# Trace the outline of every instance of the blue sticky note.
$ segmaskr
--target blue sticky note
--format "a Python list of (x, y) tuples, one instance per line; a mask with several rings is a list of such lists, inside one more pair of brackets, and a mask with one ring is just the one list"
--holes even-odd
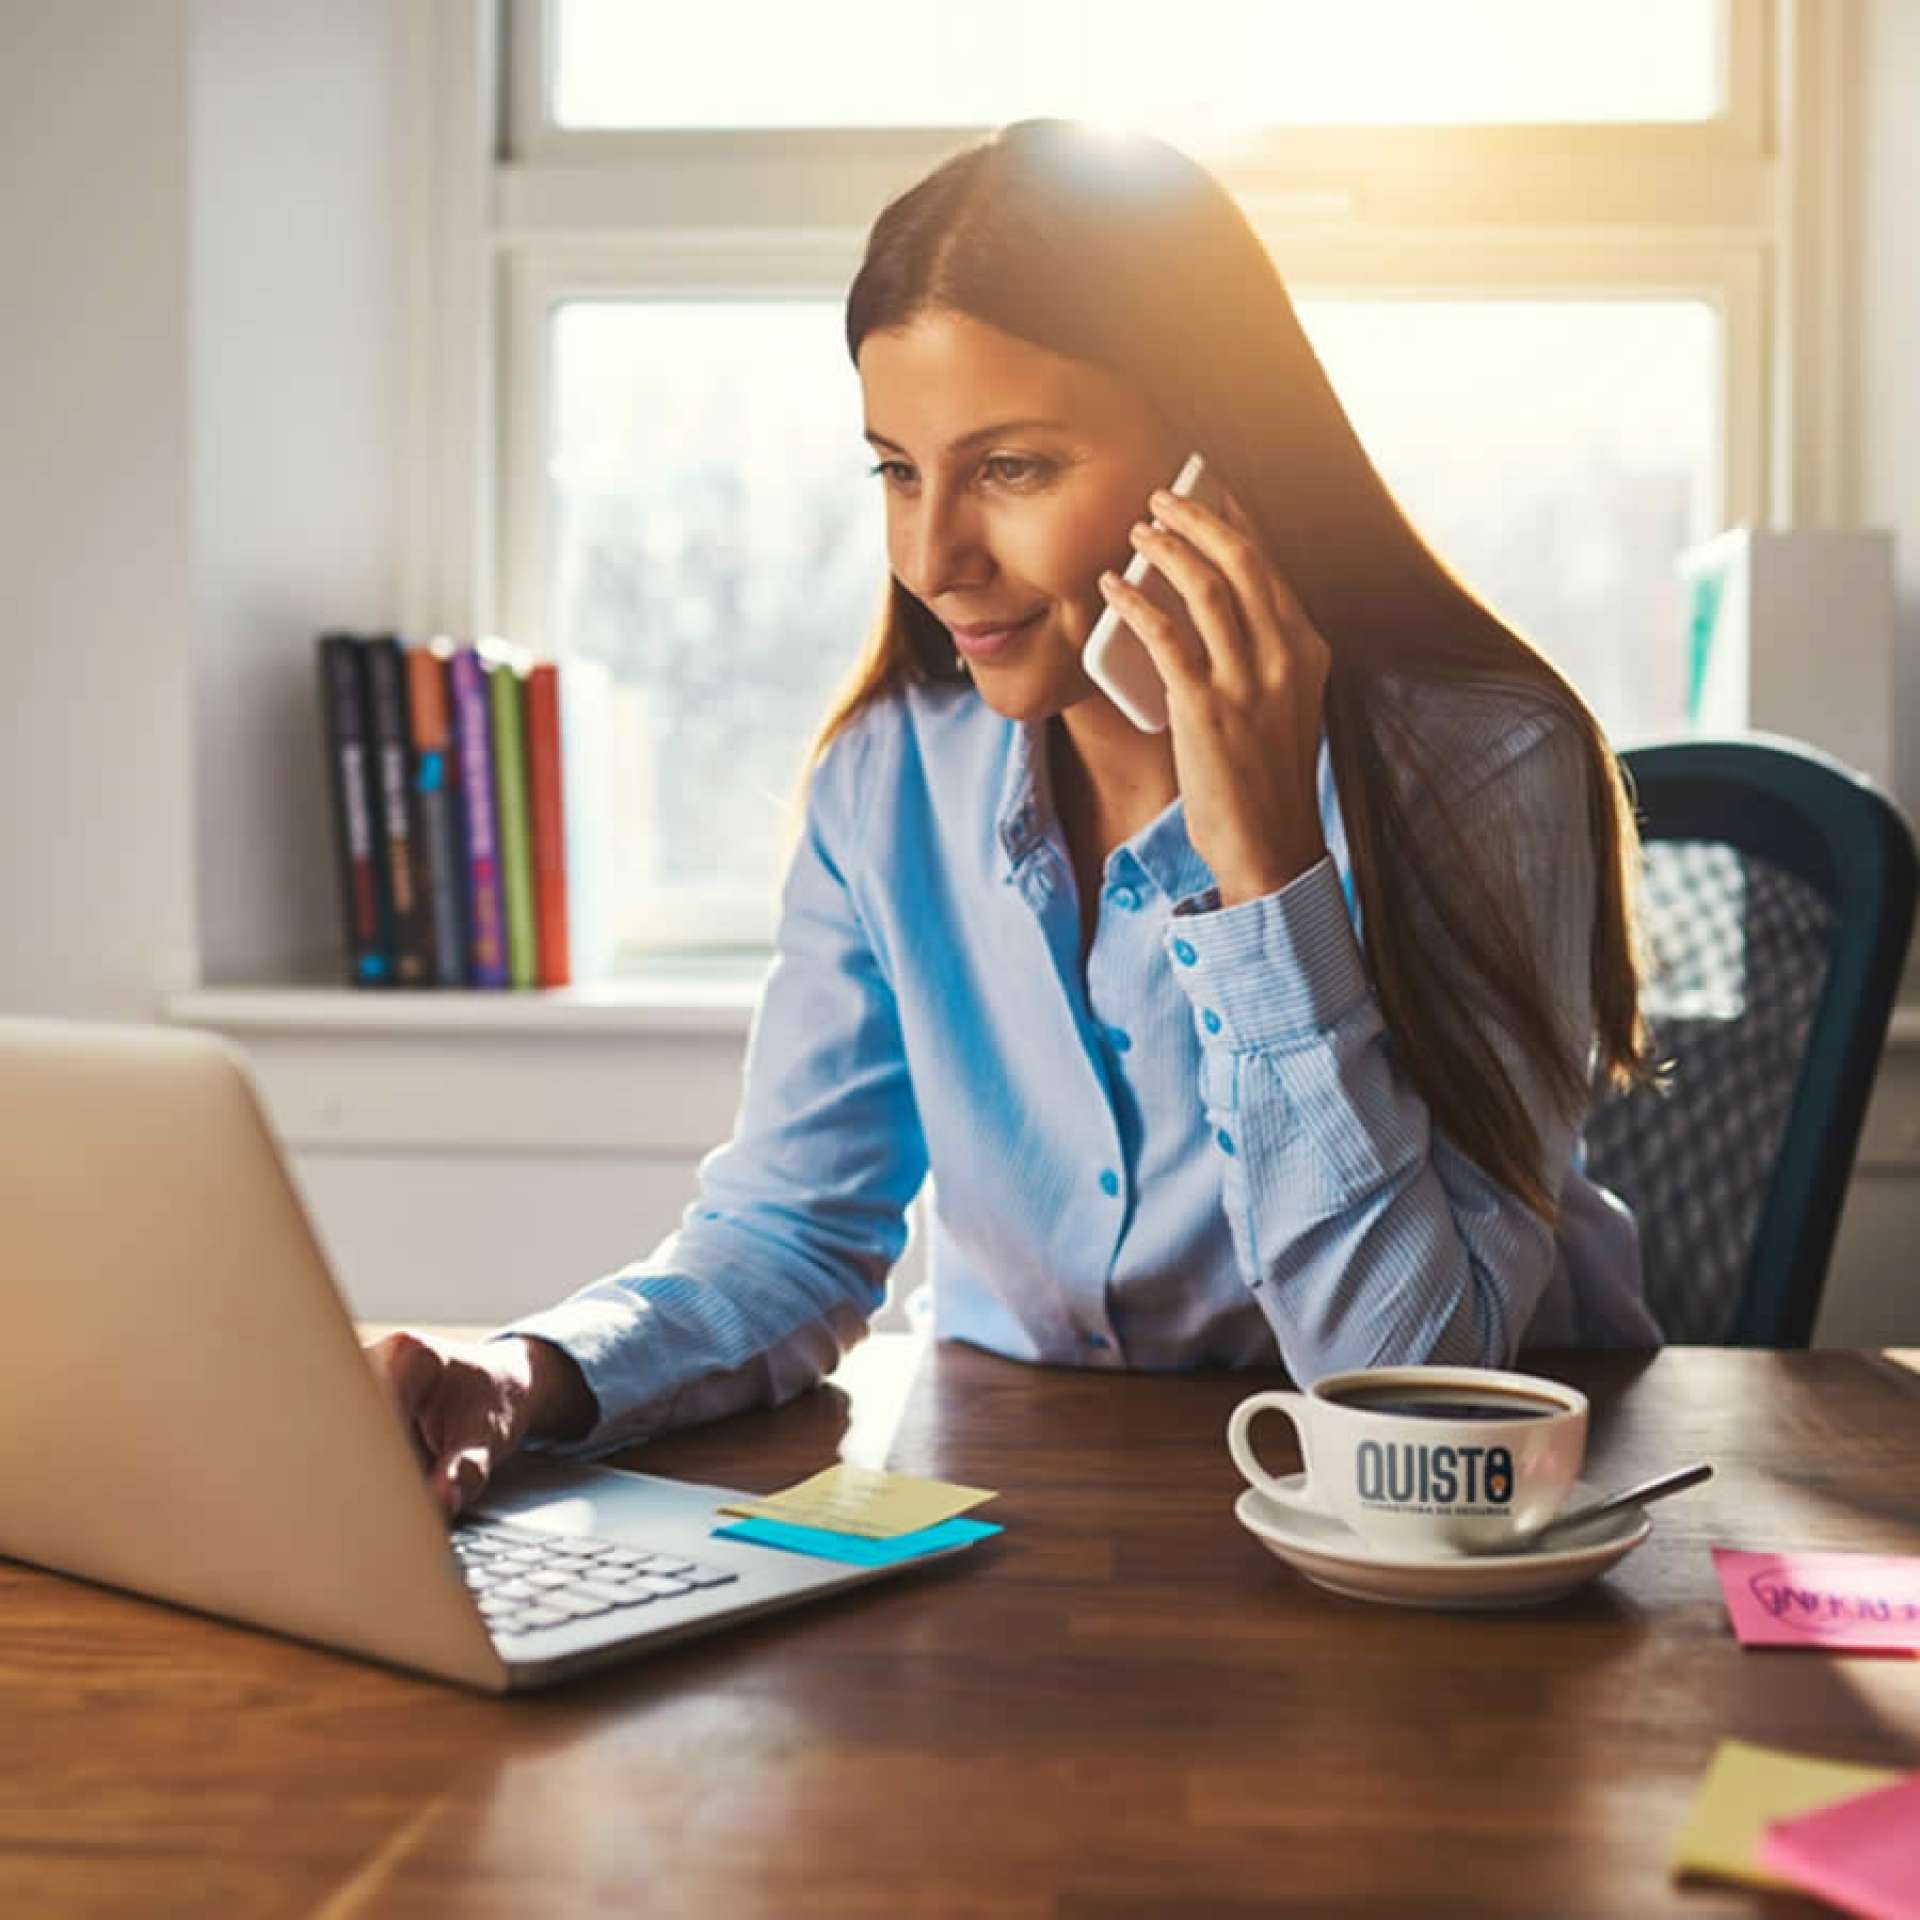
[(714, 1537), (740, 1540), (863, 1566), (885, 1566), (951, 1547), (968, 1545), (1004, 1530), (998, 1525), (958, 1517), (921, 1529), (884, 1539), (873, 1539), (754, 1517), (715, 1530)]

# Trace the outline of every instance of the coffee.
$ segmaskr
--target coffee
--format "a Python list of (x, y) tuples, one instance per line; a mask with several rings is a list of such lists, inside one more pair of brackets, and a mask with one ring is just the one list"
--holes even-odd
[(1431, 1420), (1468, 1421), (1545, 1419), (1564, 1410), (1560, 1403), (1526, 1395), (1478, 1390), (1463, 1392), (1458, 1389), (1409, 1390), (1404, 1384), (1349, 1388), (1327, 1396), (1331, 1404), (1376, 1413)]

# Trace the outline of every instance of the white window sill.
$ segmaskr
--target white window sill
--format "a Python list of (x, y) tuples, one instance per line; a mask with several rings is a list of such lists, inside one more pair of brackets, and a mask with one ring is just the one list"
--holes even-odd
[[(744, 1036), (759, 998), (768, 961), (686, 962), (583, 987), (533, 991), (469, 990), (359, 990), (337, 986), (280, 984), (206, 986), (175, 994), (166, 1003), (167, 1016), (176, 1022), (234, 1033), (398, 1031), (413, 1034), (539, 1035), (568, 1036), (662, 1033)], [(1920, 1048), (1920, 1000), (1908, 999), (1895, 1006), (1887, 1047), (1903, 1051)]]
[(290, 1149), (329, 1152), (638, 1154), (690, 1160), (727, 1137), (739, 1099), (741, 1059), (766, 963), (704, 966), (696, 960), (632, 978), (563, 990), (360, 990), (330, 984), (268, 983), (207, 986), (174, 994), (165, 1005), (171, 1021), (224, 1034), (244, 1048), (275, 1129)]
[(759, 998), (768, 962), (727, 962), (710, 965), (694, 962), (586, 986), (530, 991), (431, 989), (363, 990), (329, 985), (271, 984), (206, 986), (175, 994), (165, 1004), (171, 1021), (235, 1034), (396, 1032), (416, 1036), (548, 1036), (565, 1038), (654, 1034), (744, 1036)]

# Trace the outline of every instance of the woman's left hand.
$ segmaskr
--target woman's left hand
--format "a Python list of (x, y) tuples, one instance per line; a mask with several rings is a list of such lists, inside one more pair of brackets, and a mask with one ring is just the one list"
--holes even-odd
[(1146, 647), (1166, 686), (1176, 773), (1191, 844), (1213, 872), (1223, 907), (1275, 892), (1325, 856), (1317, 789), (1317, 760), (1329, 651), (1289, 585), (1268, 560), (1246, 515), (1229, 498), (1226, 517), (1162, 490), (1148, 502), (1161, 526), (1136, 523), (1130, 537), (1182, 596), (1197, 643), (1149, 597), (1111, 572), (1101, 575), (1101, 589)]

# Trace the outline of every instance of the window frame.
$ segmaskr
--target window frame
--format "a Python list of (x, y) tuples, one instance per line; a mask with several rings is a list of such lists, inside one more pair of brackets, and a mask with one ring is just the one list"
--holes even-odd
[[(1269, 129), (1256, 143), (1251, 169), (1291, 178), (1302, 163), (1317, 176), (1331, 163), (1340, 171), (1389, 171), (1413, 149), (1429, 154), (1436, 135), (1448, 160), (1485, 146), (1496, 153), (1502, 146), (1659, 147), (1670, 155), (1738, 162), (1761, 157), (1767, 146), (1769, 73), (1774, 22), (1770, 0), (1720, 0), (1716, 55), (1720, 70), (1721, 111), (1702, 122), (1645, 122), (1452, 124), (1410, 129), (1359, 125)], [(670, 156), (679, 161), (760, 159), (770, 154), (784, 167), (841, 166), (850, 158), (890, 157), (908, 166), (911, 181), (981, 127), (663, 130), (563, 129), (546, 118), (557, 8), (553, 0), (499, 0), (508, 9), (503, 96), (505, 151), (516, 162), (537, 166), (648, 166)], [(1336, 151), (1322, 154), (1330, 136)]]
[[(543, 639), (546, 567), (547, 311), (570, 296), (843, 298), (875, 210), (981, 128), (621, 132), (559, 130), (543, 115), (553, 0), (408, 0), (409, 229), (432, 240), (409, 251), (408, 532), (402, 614), (417, 628)], [(1717, 312), (1724, 342), (1719, 408), (1721, 524), (1779, 525), (1843, 510), (1847, 369), (1840, 361), (1845, 188), (1823, 141), (1845, 109), (1843, 78), (1856, 0), (1721, 0), (1722, 113), (1702, 123), (1267, 129), (1230, 164), (1210, 158), (1272, 249), (1296, 297), (1698, 298)], [(737, 940), (742, 923), (730, 912), (713, 935)]]

